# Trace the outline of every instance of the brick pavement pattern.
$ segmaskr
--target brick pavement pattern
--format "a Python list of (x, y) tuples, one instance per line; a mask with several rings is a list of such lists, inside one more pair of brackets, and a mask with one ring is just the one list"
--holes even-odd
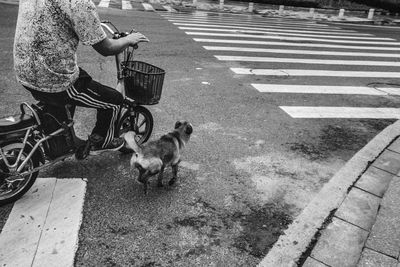
[(349, 266), (363, 266), (386, 267), (391, 266), (396, 267), (400, 266), (399, 258), (400, 250), (400, 179), (399, 175), (400, 169), (400, 138), (398, 138), (380, 154), (380, 155), (367, 169), (350, 189), (346, 197), (333, 215), (325, 229), (321, 230), (320, 236), (303, 266), (313, 267), (320, 266), (344, 267)]

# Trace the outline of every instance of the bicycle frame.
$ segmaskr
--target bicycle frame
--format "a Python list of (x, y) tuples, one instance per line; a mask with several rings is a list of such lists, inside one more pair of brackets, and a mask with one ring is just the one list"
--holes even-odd
[[(62, 127), (51, 133), (46, 135), (42, 133), (34, 134), (34, 131), (42, 124), (37, 113), (28, 103), (24, 102), (21, 105), (21, 109), (22, 113), (26, 112), (24, 107), (28, 108), (36, 120), (36, 124), (26, 129), (26, 131), (22, 143), (23, 147), (19, 153), (16, 160), (14, 164), (10, 164), (7, 159), (4, 153), (2, 148), (0, 146), (0, 154), (4, 161), (4, 162), (9, 169), (14, 169), (18, 175), (8, 177), (8, 179), (16, 177), (21, 176), (27, 175), (48, 166), (49, 165), (42, 161), (43, 165), (28, 172), (20, 173), (31, 158), (45, 142), (51, 138), (60, 134), (67, 130), (72, 128), (74, 124), (71, 114), (67, 111), (67, 115), (70, 123), (63, 125)], [(28, 139), (33, 133), (35, 137), (40, 137), (40, 139), (36, 141), (32, 149), (26, 157), (18, 167), (18, 163), (22, 161), (21, 160), (23, 151), (26, 146), (28, 142)], [(72, 155), (66, 155), (62, 156), (57, 159), (53, 160), (52, 163), (56, 162)], [(45, 157), (42, 158), (45, 160)]]
[[(52, 110), (46, 107), (46, 103), (42, 106), (23, 102), (21, 106), (21, 118), (12, 116), (14, 124), (10, 124), (7, 118), (1, 119), (0, 148), (0, 159), (3, 166), (0, 170), (0, 205), (6, 204), (19, 198), (29, 190), (35, 181), (40, 170), (52, 165), (74, 155), (76, 159), (81, 160), (96, 153), (91, 154), (94, 145), (90, 139), (82, 140), (75, 134), (73, 118), (68, 105), (65, 106), (66, 117), (58, 118), (58, 114), (52, 114)], [(151, 112), (134, 99), (126, 97), (125, 78), (130, 75), (127, 71), (124, 61), (128, 62), (137, 46), (127, 46), (127, 48), (115, 55), (117, 74), (117, 81), (115, 89), (122, 94), (124, 98), (119, 110), (115, 135), (120, 138), (128, 131), (134, 131), (138, 137), (137, 142), (140, 144), (147, 141), (153, 129), (153, 117)], [(106, 21), (101, 23), (104, 28), (115, 40), (130, 34), (118, 30), (111, 22)], [(120, 153), (132, 153), (131, 149), (127, 147), (120, 147)], [(27, 112), (33, 114), (28, 116)], [(18, 182), (27, 180), (23, 183)]]
[[(117, 84), (115, 89), (119, 92), (126, 98), (125, 89), (123, 75), (121, 65), (123, 54), (125, 52), (122, 52), (116, 55), (115, 54), (115, 59), (117, 71)], [(101, 24), (112, 36), (113, 39), (117, 39), (121, 37), (127, 33), (120, 33), (118, 29), (109, 21), (102, 21)]]
[[(13, 169), (19, 174), (8, 177), (11, 178), (27, 175), (44, 168), (51, 164), (55, 163), (74, 154), (75, 153), (70, 153), (61, 156), (55, 159), (51, 160), (50, 164), (46, 164), (45, 161), (47, 157), (43, 156), (43, 165), (27, 172), (20, 173), (31, 158), (47, 140), (64, 132), (68, 129), (73, 129), (74, 122), (70, 113), (67, 108), (67, 116), (70, 123), (64, 124), (57, 130), (49, 134), (40, 133), (35, 135), (34, 131), (42, 124), (37, 113), (28, 103), (25, 102), (21, 104), (21, 111), (25, 114), (25, 106), (32, 114), (36, 121), (36, 125), (27, 128), (22, 142), (23, 146), (14, 164), (10, 164), (5, 156), (2, 148), (0, 146), (0, 154), (8, 168)], [(115, 55), (115, 59), (117, 71), (117, 83), (115, 89), (119, 92), (126, 98), (124, 81), (123, 76), (123, 71), (121, 65), (123, 60), (124, 52)], [(100, 23), (112, 36), (112, 38), (117, 39), (129, 33), (122, 33), (109, 21), (104, 21)], [(18, 163), (21, 162), (22, 153), (28, 142), (29, 137), (33, 134), (40, 139), (34, 142), (35, 144), (29, 153), (18, 167)], [(133, 100), (131, 99), (130, 105), (135, 105)]]

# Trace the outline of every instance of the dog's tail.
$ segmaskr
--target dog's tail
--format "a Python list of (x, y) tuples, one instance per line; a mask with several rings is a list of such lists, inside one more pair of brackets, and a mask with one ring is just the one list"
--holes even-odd
[(130, 132), (125, 133), (124, 137), (126, 144), (127, 147), (133, 150), (138, 154), (142, 154), (142, 150), (138, 144), (136, 142), (135, 138), (136, 134), (132, 131), (128, 131)]

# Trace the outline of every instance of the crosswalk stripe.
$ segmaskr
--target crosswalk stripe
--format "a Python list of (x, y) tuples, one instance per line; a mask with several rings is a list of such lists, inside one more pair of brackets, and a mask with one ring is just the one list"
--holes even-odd
[(400, 42), (391, 42), (369, 41), (362, 41), (342, 40), (326, 39), (316, 38), (294, 37), (279, 36), (267, 35), (263, 35), (241, 34), (233, 34), (229, 33), (227, 34), (223, 33), (201, 32), (184, 32), (189, 35), (206, 36), (232, 37), (241, 38), (251, 38), (270, 39), (274, 39), (292, 41), (313, 41), (333, 43), (337, 43), (358, 44), (365, 44), (388, 45), (400, 45)]
[(83, 205), (86, 188), (86, 182), (81, 179), (68, 179), (42, 178), (37, 180), (31, 189), (19, 200), (14, 205), (6, 223), (4, 226), (0, 235), (0, 261), (2, 266), (73, 266), (74, 262), (74, 258), (78, 243), (78, 233), (81, 223)]
[(317, 59), (291, 58), (262, 57), (236, 56), (213, 55), (219, 60), (224, 61), (233, 61), (256, 62), (265, 62), (284, 63), (307, 64), (342, 65), (365, 66), (381, 66), (400, 67), (400, 62), (386, 61), (380, 61), (346, 60), (339, 60)]
[(306, 19), (296, 18), (288, 18), (290, 17), (283, 18), (271, 16), (265, 16), (263, 17), (250, 15), (245, 13), (225, 13), (205, 12), (197, 11), (193, 13), (187, 13), (167, 14), (163, 14), (163, 16), (170, 17), (175, 17), (188, 18), (186, 17), (201, 19), (228, 19), (244, 21), (251, 22), (272, 22), (276, 21), (281, 22), (289, 22), (294, 23), (307, 24), (322, 25), (326, 27), (339, 27), (320, 23), (318, 23), (315, 21)]
[(294, 36), (309, 37), (335, 39), (347, 39), (368, 40), (394, 41), (396, 39), (390, 38), (371, 37), (353, 36), (338, 36), (318, 34), (290, 33), (292, 32), (279, 32), (264, 30), (263, 31), (257, 30), (250, 30), (224, 29), (220, 29), (204, 27), (178, 27), (179, 29), (184, 30), (200, 31), (221, 32), (246, 33), (259, 34), (265, 34), (265, 35), (269, 34), (278, 36), (282, 35), (283, 36)]
[(342, 56), (361, 57), (359, 56), (366, 57), (383, 57), (396, 58), (400, 58), (400, 54), (386, 53), (379, 53), (357, 52), (349, 52), (339, 51), (341, 52), (333, 51), (326, 51), (304, 50), (278, 49), (255, 48), (239, 47), (234, 47), (212, 46), (203, 46), (206, 50), (215, 51), (225, 51), (246, 52), (269, 53), (297, 54), (302, 55), (314, 55), (337, 56)]
[[(251, 20), (241, 20), (242, 23), (262, 24), (265, 25), (276, 25), (299, 26), (308, 26), (318, 28), (332, 28), (341, 29), (338, 27), (329, 27), (328, 25), (322, 24), (318, 24), (314, 22), (302, 21), (281, 21), (277, 19), (253, 20), (255, 19)], [(216, 22), (230, 22), (237, 23), (238, 19), (236, 18), (224, 17), (220, 18), (212, 17), (200, 17), (190, 16), (190, 17), (177, 14), (164, 14), (162, 15), (164, 18), (171, 19), (188, 19), (201, 21)]]
[(192, 39), (197, 42), (212, 43), (240, 44), (262, 45), (275, 46), (285, 46), (308, 47), (331, 48), (347, 49), (368, 50), (379, 50), (400, 51), (400, 47), (392, 47), (370, 46), (363, 46), (341, 45), (324, 44), (310, 43), (292, 43), (288, 42), (270, 41), (258, 41), (242, 40), (222, 39), (218, 39), (196, 38)]
[(133, 8), (129, 0), (122, 0), (122, 9), (133, 9)]
[(110, 0), (101, 0), (99, 4), (97, 5), (100, 7), (108, 7), (110, 3)]
[(381, 88), (376, 88), (379, 90), (385, 92), (389, 95), (400, 95), (400, 87), (379, 87)]
[(163, 6), (167, 11), (171, 12), (175, 12), (177, 11), (170, 6), (168, 5), (163, 5)]
[(313, 30), (309, 30), (287, 29), (278, 29), (274, 27), (251, 27), (249, 26), (247, 27), (231, 25), (218, 25), (210, 24), (188, 23), (176, 23), (175, 21), (174, 25), (181, 26), (187, 26), (206, 27), (206, 26), (210, 28), (223, 28), (240, 29), (259, 30), (263, 31), (280, 32), (301, 33), (311, 33), (315, 35), (316, 34), (344, 35), (359, 36), (374, 36), (371, 34), (360, 33), (340, 32), (321, 31)]
[(400, 119), (400, 108), (375, 108), (353, 107), (325, 107), (285, 106), (281, 106), (279, 107), (293, 118), (343, 118), (352, 119), (350, 118), (359, 119)]
[(303, 22), (307, 23), (318, 24), (314, 21), (306, 20), (307, 19), (295, 18), (290, 18), (288, 17), (283, 19), (279, 17), (270, 17), (266, 16), (264, 17), (254, 16), (244, 13), (220, 13), (204, 11), (197, 11), (193, 13), (183, 13), (185, 12), (174, 14), (175, 15), (168, 14), (164, 14), (164, 16), (177, 16), (182, 17), (205, 18), (212, 18), (216, 19), (231, 18), (243, 20), (248, 21), (282, 21)]
[[(253, 26), (267, 26), (272, 27), (272, 26), (280, 28), (296, 28), (309, 29), (324, 30), (329, 28), (323, 27), (322, 28), (320, 24), (305, 24), (301, 25), (297, 24), (293, 25), (294, 24), (285, 24), (273, 22), (266, 23), (244, 22), (240, 22), (240, 24), (237, 23), (237, 21), (230, 21), (218, 20), (218, 21), (199, 19), (194, 19), (190, 18), (188, 19), (170, 18), (166, 18), (167, 20), (171, 22), (187, 22), (206, 23), (218, 25), (220, 24), (225, 25), (232, 25)], [(350, 31), (332, 27), (328, 29), (332, 31), (347, 32), (352, 32)]]
[(209, 24), (216, 25), (226, 25), (239, 26), (260, 27), (264, 27), (274, 29), (300, 29), (305, 30), (303, 29), (312, 30), (328, 30), (331, 32), (345, 33), (349, 33), (353, 32), (354, 34), (354, 31), (349, 30), (345, 30), (338, 28), (329, 28), (323, 27), (323, 28), (312, 26), (306, 25), (298, 26), (294, 27), (293, 25), (276, 25), (269, 23), (270, 24), (250, 23), (242, 22), (238, 23), (224, 22), (213, 22), (201, 20), (187, 19), (183, 20), (179, 19), (168, 19), (169, 22), (174, 23), (193, 23), (211, 25)]
[(400, 72), (385, 72), (363, 71), (342, 71), (320, 70), (296, 69), (261, 69), (239, 68), (230, 68), (235, 74), (250, 75), (280, 76), (307, 76), (330, 77), (343, 77), (376, 78), (400, 78)]
[[(271, 46), (323, 48), (330, 48), (330, 51), (321, 51), (298, 49), (281, 49), (221, 46), (203, 46), (206, 50), (215, 51), (249, 52), (283, 54), (335, 56), (389, 58), (393, 61), (319, 59), (309, 58), (290, 58), (231, 55), (214, 55), (218, 60), (229, 61), (256, 62), (286, 63), (295, 64), (315, 64), (334, 65), (399, 67), (400, 63), (395, 59), (400, 58), (400, 54), (392, 53), (382, 53), (382, 51), (400, 51), (399, 42), (392, 38), (375, 37), (375, 35), (352, 32), (331, 31), (331, 28), (305, 28), (310, 25), (294, 24), (290, 28), (289, 24), (283, 25), (278, 23), (257, 25), (237, 22), (229, 19), (213, 19), (202, 17), (190, 18), (179, 16), (166, 16), (167, 19), (188, 35), (206, 36), (211, 38), (193, 38), (194, 41), (206, 43), (242, 44)], [(259, 84), (253, 83), (252, 86), (257, 90), (264, 93), (326, 94), (383, 96), (394, 95), (400, 95), (400, 88), (378, 88), (363, 86), (307, 85), (269, 84)], [(390, 108), (321, 107), (299, 107), (281, 106), (280, 108), (294, 118), (366, 118), (389, 119), (400, 119), (400, 109)], [(250, 75), (283, 76), (347, 77), (368, 78), (400, 78), (400, 72), (364, 71), (341, 71), (298, 69), (268, 69), (230, 68), (235, 74)], [(276, 41), (252, 41), (251, 38), (272, 39), (279, 39)], [(231, 39), (210, 39), (213, 37), (235, 37)], [(344, 51), (344, 49), (351, 49), (355, 52)], [(376, 53), (365, 50), (376, 50)], [(355, 50), (363, 50), (366, 52), (360, 52)], [(236, 38), (247, 38), (242, 40)]]
[[(315, 85), (299, 85), (277, 84), (251, 84), (254, 88), (260, 92), (267, 93), (285, 93), (308, 94), (331, 94), (366, 95), (390, 95), (385, 91), (376, 89), (372, 87), (360, 86), (337, 86)], [(400, 87), (395, 94), (400, 95)]]
[(152, 7), (153, 6), (147, 3), (142, 3), (143, 7), (144, 7), (145, 11), (154, 11), (156, 10)]

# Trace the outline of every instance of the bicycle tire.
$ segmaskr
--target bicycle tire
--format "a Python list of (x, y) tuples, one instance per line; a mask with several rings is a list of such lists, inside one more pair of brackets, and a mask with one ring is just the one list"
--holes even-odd
[[(32, 186), (36, 180), (36, 179), (40, 171), (35, 171), (37, 172), (32, 173), (22, 186), (15, 192), (7, 193), (4, 195), (0, 193), (0, 206), (10, 203), (14, 202), (24, 195)], [(29, 143), (27, 143), (25, 149), (22, 142), (17, 140), (15, 141), (11, 141), (3, 145), (2, 146), (6, 156), (8, 151), (12, 151), (14, 149), (18, 149), (20, 150), (24, 148), (22, 154), (25, 158), (33, 148)], [(30, 159), (27, 164), (31, 164), (29, 168), (34, 169), (40, 165), (40, 160), (37, 154), (35, 152)], [(0, 157), (0, 169), (1, 171), (0, 176), (6, 174), (6, 167), (4, 163), (2, 164), (2, 160)], [(5, 185), (5, 177), (0, 177), (0, 187)]]
[[(154, 121), (151, 112), (146, 108), (142, 106), (134, 106), (136, 107), (131, 107), (124, 112), (120, 119), (118, 123), (116, 136), (120, 137), (124, 134), (129, 131), (134, 131), (137, 137), (136, 141), (139, 145), (144, 143), (150, 138), (153, 128)], [(123, 153), (132, 153), (134, 150), (124, 147), (118, 150)], [(140, 130), (144, 127), (143, 131)]]

